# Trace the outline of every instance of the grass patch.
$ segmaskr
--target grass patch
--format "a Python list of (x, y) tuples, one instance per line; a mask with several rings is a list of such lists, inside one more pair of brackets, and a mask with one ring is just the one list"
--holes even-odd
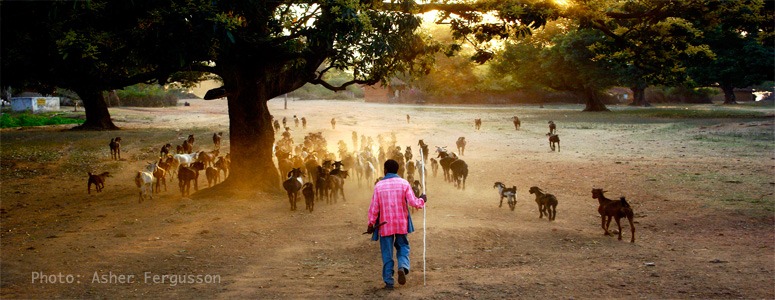
[(82, 124), (85, 120), (77, 118), (63, 117), (56, 113), (33, 114), (29, 113), (3, 113), (0, 117), (0, 128), (25, 127), (53, 125), (70, 124)]
[(675, 107), (629, 108), (627, 109), (617, 110), (615, 114), (649, 118), (685, 119), (720, 119), (729, 118), (733, 119), (744, 118), (760, 118), (772, 115), (772, 111), (767, 111), (717, 106), (702, 107), (694, 106), (679, 106)]

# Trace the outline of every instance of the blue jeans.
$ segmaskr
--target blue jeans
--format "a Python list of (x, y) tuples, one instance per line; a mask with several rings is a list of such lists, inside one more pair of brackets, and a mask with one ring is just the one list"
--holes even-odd
[(398, 267), (405, 269), (407, 275), (410, 268), (410, 264), (409, 257), (410, 247), (407, 239), (407, 235), (403, 234), (398, 234), (379, 238), (381, 251), (383, 264), (382, 276), (385, 283), (392, 286), (394, 283), (393, 275), (394, 271), (393, 247), (395, 247), (397, 251)]

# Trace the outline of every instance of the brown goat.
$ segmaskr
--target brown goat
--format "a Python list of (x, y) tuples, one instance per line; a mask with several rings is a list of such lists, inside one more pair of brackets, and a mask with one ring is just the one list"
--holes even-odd
[(178, 170), (178, 181), (182, 196), (189, 196), (190, 192), (191, 181), (194, 180), (194, 187), (195, 191), (198, 191), (198, 181), (199, 171), (204, 169), (203, 163), (199, 162), (195, 162), (189, 167), (180, 166)]
[(223, 157), (219, 157), (217, 161), (215, 163), (215, 167), (217, 168), (225, 174), (223, 174), (224, 180), (227, 176), (229, 171), (230, 165), (230, 161), (228, 153), (227, 155)]
[(475, 128), (476, 130), (480, 130), (481, 124), (482, 126), (482, 122), (480, 118), (479, 119), (475, 119)]
[(197, 159), (199, 161), (203, 163), (206, 167), (209, 166), (213, 166), (216, 158), (218, 157), (219, 151), (217, 148), (216, 150), (215, 150), (211, 152), (202, 151), (198, 154)]
[(512, 120), (516, 130), (519, 130), (520, 126), (521, 128), (521, 123), (520, 119), (516, 116), (513, 116)]
[(207, 167), (205, 171), (206, 179), (207, 177), (208, 187), (210, 187), (214, 184), (218, 184), (220, 181), (220, 172), (218, 168), (216, 167)]
[(558, 135), (554, 134), (553, 134), (549, 136), (550, 148), (553, 152), (555, 149), (555, 145), (558, 153), (559, 151), (560, 153), (560, 140)]
[(168, 143), (161, 147), (160, 152), (160, 157), (166, 157), (169, 153), (172, 147), (170, 143)]
[(313, 185), (311, 182), (308, 182), (303, 185), (302, 189), (302, 193), (305, 199), (306, 209), (310, 211), (308, 212), (313, 212), (314, 208), (314, 203), (315, 193)]
[(540, 214), (539, 218), (542, 218), (545, 213), (550, 221), (555, 220), (556, 216), (556, 207), (558, 203), (557, 199), (554, 195), (546, 193), (541, 189), (536, 186), (534, 186), (529, 189), (530, 194), (535, 194), (536, 198), (535, 200), (539, 207)]
[(461, 156), (464, 156), (465, 148), (467, 143), (465, 139), (465, 137), (459, 137), (456, 143), (457, 148), (460, 153)]
[(609, 226), (612, 218), (615, 220), (618, 227), (618, 240), (622, 240), (622, 229), (620, 223), (620, 219), (625, 216), (628, 220), (631, 228), (631, 243), (634, 243), (635, 239), (635, 229), (633, 221), (634, 214), (632, 209), (625, 199), (625, 197), (621, 197), (619, 201), (609, 199), (604, 196), (605, 190), (593, 187), (592, 192), (592, 199), (598, 199), (599, 203), (598, 211), (601, 216), (601, 224), (605, 235), (611, 235), (609, 231)]
[(109, 145), (112, 159), (116, 160), (120, 160), (120, 145), (121, 139), (120, 137), (116, 137), (110, 141)]
[(108, 173), (110, 172), (104, 172), (98, 175), (95, 175), (90, 172), (88, 172), (88, 176), (87, 191), (89, 195), (90, 193), (91, 185), (94, 184), (96, 192), (101, 192), (101, 191), (104, 187), (104, 183), (106, 178), (109, 177), (113, 177)]
[(152, 173), (154, 178), (156, 178), (156, 180), (155, 189), (157, 193), (160, 192), (160, 185), (164, 185), (164, 191), (167, 192), (166, 177), (167, 170), (164, 168), (160, 166), (162, 165), (158, 164), (156, 170)]

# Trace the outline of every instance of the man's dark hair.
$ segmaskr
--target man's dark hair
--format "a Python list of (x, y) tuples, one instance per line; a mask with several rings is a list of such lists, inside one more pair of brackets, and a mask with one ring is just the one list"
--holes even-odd
[(388, 159), (384, 164), (384, 169), (386, 174), (389, 173), (397, 173), (399, 168), (399, 166), (398, 162), (392, 159)]

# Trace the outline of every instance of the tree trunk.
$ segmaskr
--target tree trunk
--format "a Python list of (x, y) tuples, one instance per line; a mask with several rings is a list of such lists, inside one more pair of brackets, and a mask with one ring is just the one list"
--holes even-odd
[(722, 84), (721, 87), (724, 93), (724, 104), (737, 104), (736, 97), (734, 93), (734, 87), (730, 85), (726, 84)]
[(633, 102), (629, 104), (632, 106), (641, 106), (648, 107), (652, 105), (646, 101), (645, 94), (645, 90), (647, 86), (643, 85), (637, 85), (630, 88), (633, 92)]
[(586, 106), (583, 111), (588, 112), (610, 111), (598, 96), (596, 91), (590, 90), (588, 89), (584, 91), (584, 95)]
[(74, 127), (73, 130), (118, 130), (119, 128), (112, 122), (104, 96), (102, 91), (84, 90), (74, 90), (81, 98), (85, 112), (86, 118), (85, 122), (81, 125)]
[(279, 192), (281, 184), (278, 170), (273, 161), (272, 152), (274, 141), (274, 133), (271, 121), (271, 115), (268, 109), (267, 102), (270, 98), (266, 87), (259, 84), (260, 80), (254, 76), (237, 76), (236, 83), (227, 82), (228, 78), (223, 78), (226, 86), (234, 87), (229, 93), (227, 99), (229, 109), (230, 131), (230, 153), (232, 162), (228, 179), (223, 183), (227, 186), (241, 190)]

